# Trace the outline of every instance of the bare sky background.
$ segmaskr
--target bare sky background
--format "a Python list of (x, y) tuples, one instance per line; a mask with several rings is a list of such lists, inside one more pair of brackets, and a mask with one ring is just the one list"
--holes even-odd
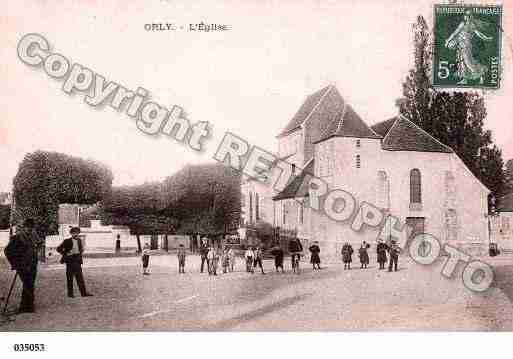
[[(293, 115), (307, 95), (329, 84), (335, 84), (342, 95), (369, 125), (398, 114), (394, 102), (401, 94), (401, 84), (412, 64), (412, 44), (411, 27), (417, 15), (423, 14), (432, 26), (433, 1), (218, 1), (214, 4), (206, 1), (107, 1), (32, 1), (8, 0), (0, 16), (0, 72), (3, 85), (0, 91), (0, 191), (10, 190), (12, 179), (24, 154), (39, 149), (56, 151), (101, 161), (112, 168), (115, 177), (114, 184), (134, 184), (163, 179), (186, 164), (210, 161), (225, 131), (230, 130), (252, 143), (273, 151), (277, 150), (275, 136)], [(16, 45), (24, 33), (42, 33), (50, 41), (51, 49), (130, 89), (140, 86), (149, 90), (153, 100), (169, 108), (175, 104), (183, 107), (192, 121), (209, 121), (213, 127), (213, 138), (206, 142), (206, 153), (199, 154), (166, 137), (154, 138), (140, 132), (131, 118), (110, 108), (95, 109), (84, 103), (81, 92), (70, 97), (61, 90), (62, 82), (49, 78), (42, 68), (32, 69), (17, 58)], [(513, 157), (513, 0), (504, 3), (503, 72), (502, 89), (485, 93), (488, 110), (486, 125), (490, 129), (506, 160)], [(230, 25), (231, 30), (224, 32), (150, 32), (143, 29), (146, 23), (171, 22), (185, 25), (202, 22)]]

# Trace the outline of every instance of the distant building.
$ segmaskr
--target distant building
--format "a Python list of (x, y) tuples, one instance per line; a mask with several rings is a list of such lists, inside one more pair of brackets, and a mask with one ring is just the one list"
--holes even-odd
[(0, 192), (0, 205), (10, 205), (12, 202), (12, 194), (8, 192)]
[(307, 97), (304, 103), (278, 136), (278, 157), (290, 164), (293, 177), (283, 191), (279, 193), (253, 179), (246, 179), (242, 184), (242, 217), (241, 229), (246, 228), (247, 233), (260, 219), (280, 228), (282, 236), (298, 236), (305, 244), (318, 239), (323, 253), (330, 256), (339, 253), (343, 242), (348, 241), (358, 246), (364, 240), (371, 243), (375, 241), (378, 233), (376, 229), (366, 228), (357, 232), (353, 231), (348, 223), (336, 222), (307, 206), (309, 195), (309, 177), (314, 176), (326, 181), (329, 189), (341, 189), (352, 194), (358, 205), (365, 201), (400, 219), (401, 223), (407, 223), (408, 237), (423, 232), (431, 233), (443, 242), (451, 243), (474, 254), (483, 253), (489, 242), (487, 197), (490, 192), (472, 173), (450, 147), (446, 146), (404, 117), (398, 116), (369, 127), (350, 105), (342, 97), (334, 86), (328, 86)]
[(507, 250), (513, 250), (513, 193), (501, 197), (497, 201), (497, 208), (495, 216), (491, 216), (490, 221), (491, 240), (498, 244), (499, 248)]

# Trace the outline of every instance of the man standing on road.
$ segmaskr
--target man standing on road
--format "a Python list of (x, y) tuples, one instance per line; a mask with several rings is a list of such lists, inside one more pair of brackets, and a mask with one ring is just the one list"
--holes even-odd
[(38, 256), (39, 248), (42, 246), (43, 242), (38, 235), (34, 227), (34, 221), (31, 217), (24, 221), (22, 228), (11, 239), (5, 250), (5, 254), (14, 270), (15, 269), (23, 284), (23, 289), (18, 313), (34, 313), (34, 297), (35, 283), (37, 274)]
[(293, 271), (296, 271), (295, 265), (296, 261), (295, 263), (296, 257), (298, 262), (299, 262), (301, 254), (303, 250), (303, 248), (299, 238), (294, 238), (290, 240), (289, 245), (289, 252), (291, 255), (291, 262)]
[(263, 253), (261, 248), (259, 247), (261, 246), (257, 246), (254, 251), (254, 263), (253, 265), (255, 269), (257, 266), (258, 265), (260, 267), (261, 271), (262, 274), (266, 274), (265, 273), (263, 269), (262, 258), (263, 260)]
[(200, 272), (203, 273), (204, 269), (204, 265), (206, 261), (207, 263), (207, 271), (210, 267), (209, 262), (207, 256), (209, 251), (209, 247), (208, 249), (206, 238), (203, 238), (201, 242), (200, 249), (201, 265)]
[(57, 248), (56, 251), (62, 255), (61, 262), (66, 264), (67, 292), (69, 298), (74, 298), (73, 281), (75, 277), (79, 288), (81, 296), (84, 297), (93, 296), (89, 293), (86, 290), (82, 269), (83, 259), (82, 260), (83, 246), (80, 236), (80, 227), (72, 227), (70, 231), (71, 237), (64, 240)]
[(401, 251), (400, 247), (398, 246), (396, 241), (392, 240), (390, 245), (389, 246), (389, 256), (390, 256), (388, 272), (392, 272), (392, 267), (394, 267), (394, 271), (398, 271), (398, 257)]

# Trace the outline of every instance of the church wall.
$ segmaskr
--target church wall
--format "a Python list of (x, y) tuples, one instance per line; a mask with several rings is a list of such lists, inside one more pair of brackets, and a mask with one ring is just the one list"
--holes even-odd
[[(315, 155), (327, 156), (322, 147), (328, 148), (332, 146), (335, 154), (332, 175), (322, 177), (333, 188), (342, 189), (354, 195), (358, 205), (364, 200), (379, 207), (388, 202), (390, 213), (400, 219), (403, 224), (407, 217), (425, 217), (424, 231), (435, 236), (444, 242), (449, 240), (447, 210), (456, 215), (454, 236), (451, 240), (453, 244), (471, 250), (470, 242), (488, 243), (486, 211), (486, 191), (468, 171), (453, 154), (403, 151), (383, 151), (379, 140), (361, 139), (359, 148), (355, 144), (356, 138), (334, 138), (320, 143)], [(311, 220), (312, 233), (321, 241), (325, 242), (326, 251), (339, 253), (340, 242), (347, 241), (358, 247), (363, 240), (374, 243), (378, 233), (377, 229), (365, 228), (359, 232), (354, 232), (350, 227), (350, 223), (337, 223), (316, 213), (312, 213)], [(422, 191), (422, 207), (410, 206), (410, 171), (416, 167), (421, 173)], [(386, 201), (380, 199), (378, 170), (386, 173), (389, 195)], [(454, 193), (447, 190), (448, 178), (453, 178)], [(360, 154), (360, 168), (356, 168), (356, 154)], [(322, 166), (316, 163), (316, 176)]]
[(283, 158), (287, 157), (286, 162), (294, 164), (299, 168), (303, 167), (304, 160), (303, 149), (304, 144), (303, 143), (303, 131), (304, 130), (300, 129), (286, 136), (278, 138), (278, 157)]

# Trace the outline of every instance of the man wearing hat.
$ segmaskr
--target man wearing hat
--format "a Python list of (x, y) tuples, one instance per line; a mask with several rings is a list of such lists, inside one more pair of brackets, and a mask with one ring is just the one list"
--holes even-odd
[(35, 223), (32, 218), (28, 218), (24, 222), (20, 230), (10, 239), (9, 243), (4, 252), (12, 267), (17, 273), (22, 282), (23, 286), (20, 305), (18, 311), (20, 313), (34, 313), (34, 292), (37, 273), (38, 255), (39, 250), (43, 242), (35, 229)]
[(93, 296), (86, 291), (82, 270), (82, 265), (83, 261), (82, 259), (83, 247), (80, 236), (80, 227), (72, 227), (70, 230), (71, 237), (66, 239), (55, 249), (62, 255), (61, 262), (66, 264), (67, 289), (68, 297), (72, 298), (74, 297), (73, 280), (75, 277), (82, 297)]
[(396, 240), (391, 240), (389, 247), (389, 256), (390, 256), (388, 272), (392, 272), (392, 268), (394, 268), (394, 271), (397, 271), (398, 265), (398, 257), (401, 252), (401, 248), (398, 245)]

